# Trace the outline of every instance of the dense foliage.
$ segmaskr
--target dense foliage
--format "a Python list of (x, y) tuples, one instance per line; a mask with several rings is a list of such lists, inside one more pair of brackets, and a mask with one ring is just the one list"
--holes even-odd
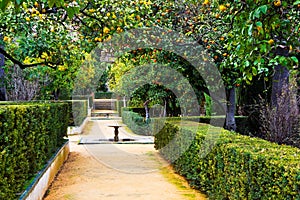
[(65, 142), (64, 137), (66, 136), (69, 119), (69, 115), (68, 106), (64, 103), (28, 103), (26, 104), (5, 105), (5, 104), (0, 105), (0, 178), (0, 199), (16, 199), (17, 197), (24, 189), (26, 182), (34, 176), (46, 163), (46, 162), (61, 145)]
[[(296, 199), (300, 198), (299, 193), (300, 186), (299, 155), (299, 149), (287, 146), (275, 144), (264, 140), (240, 135), (230, 132), (224, 130), (221, 135), (215, 146), (212, 147), (206, 157), (203, 158), (199, 156), (203, 150), (202, 145), (203, 141), (207, 135), (208, 126), (202, 126), (197, 130), (193, 130), (192, 126), (182, 128), (181, 130), (177, 127), (171, 124), (167, 124), (155, 137), (155, 146), (162, 154), (167, 159), (173, 161), (172, 164), (178, 173), (186, 177), (191, 185), (205, 192), (213, 199)], [(198, 131), (192, 143), (189, 147), (187, 151), (183, 152), (179, 158), (174, 161), (174, 157), (177, 158), (181, 148), (183, 147), (191, 135), (193, 131)], [(172, 139), (175, 145), (168, 145)]]

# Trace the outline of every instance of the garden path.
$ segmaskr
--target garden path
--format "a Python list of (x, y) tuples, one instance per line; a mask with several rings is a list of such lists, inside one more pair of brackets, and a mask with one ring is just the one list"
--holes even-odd
[[(113, 128), (107, 126), (113, 123), (121, 123), (121, 120), (91, 120), (86, 127), (82, 135), (77, 135), (69, 136), (71, 152), (69, 158), (51, 186), (44, 200), (101, 200), (149, 200), (158, 199), (165, 200), (206, 199), (204, 195), (190, 188), (184, 179), (174, 173), (169, 164), (160, 157), (153, 144), (119, 144), (109, 143), (103, 144), (91, 143), (78, 145), (78, 141), (86, 140), (84, 141), (95, 141), (96, 138), (113, 138)], [(139, 137), (133, 135), (127, 128), (123, 127), (120, 130), (119, 138), (130, 137)]]

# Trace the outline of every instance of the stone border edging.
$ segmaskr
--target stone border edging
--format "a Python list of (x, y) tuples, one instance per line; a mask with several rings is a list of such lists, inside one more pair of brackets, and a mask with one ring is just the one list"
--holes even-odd
[(89, 121), (90, 117), (86, 117), (85, 119), (80, 126), (69, 126), (67, 131), (67, 135), (72, 135), (81, 134), (83, 130), (83, 129), (87, 123)]
[(68, 140), (57, 152), (49, 161), (49, 162), (45, 168), (38, 174), (31, 185), (26, 188), (26, 189), (19, 199), (20, 200), (42, 200), (48, 188), (54, 179), (61, 167), (67, 159), (70, 151), (69, 142)]

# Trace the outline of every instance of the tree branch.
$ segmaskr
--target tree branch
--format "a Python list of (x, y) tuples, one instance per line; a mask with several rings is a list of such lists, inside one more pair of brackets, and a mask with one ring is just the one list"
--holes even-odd
[(5, 51), (4, 49), (0, 48), (0, 54), (4, 55), (7, 59), (11, 60), (13, 63), (17, 65), (22, 69), (33, 67), (40, 65), (45, 65), (53, 69), (57, 68), (52, 65), (63, 64), (61, 63), (56, 63), (48, 62), (44, 62), (29, 64), (24, 64), (10, 55), (10, 54)]
[(238, 14), (244, 10), (246, 3), (242, 1), (242, 3), (241, 1), (242, 5), (241, 9), (240, 9), (234, 14), (230, 23), (230, 27), (227, 31), (228, 34), (233, 28), (233, 26), (235, 19), (235, 18)]

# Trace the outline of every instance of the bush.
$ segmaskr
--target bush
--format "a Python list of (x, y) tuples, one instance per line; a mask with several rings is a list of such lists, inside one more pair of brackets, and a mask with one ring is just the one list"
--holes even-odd
[(145, 115), (145, 108), (135, 107), (124, 107), (123, 106), (122, 111), (131, 111), (139, 114), (140, 116), (145, 117), (146, 113)]
[(262, 134), (262, 138), (266, 139), (266, 140), (280, 144), (286, 144), (298, 147), (300, 147), (300, 111), (298, 106), (300, 103), (300, 99), (297, 95), (297, 88), (293, 87), (294, 84), (284, 84), (283, 86), (281, 95), (277, 97), (277, 102), (278, 106), (274, 106), (269, 104), (263, 100), (258, 108), (259, 118), (259, 130)]
[[(155, 145), (156, 149), (160, 149), (161, 154), (170, 161), (175, 160), (172, 164), (177, 172), (185, 177), (192, 186), (207, 193), (211, 199), (300, 199), (300, 150), (296, 148), (288, 146), (275, 144), (258, 138), (252, 138), (248, 136), (239, 135), (235, 133), (223, 130), (218, 140), (206, 157), (201, 158), (199, 153), (201, 150), (204, 139), (207, 135), (206, 131), (209, 126), (201, 126), (188, 149), (182, 153), (178, 159), (173, 159), (178, 157), (178, 149), (185, 145), (185, 137), (189, 140), (191, 135), (193, 135), (192, 131), (186, 128), (182, 131), (173, 125), (167, 124), (159, 133), (155, 135)], [(164, 148), (174, 137), (179, 139), (175, 141), (177, 145), (168, 146), (168, 148)], [(177, 135), (182, 134), (183, 136)]]
[(97, 92), (93, 95), (95, 95), (94, 98), (97, 99), (111, 99), (113, 96), (113, 92)]
[(128, 108), (123, 108), (122, 111), (122, 119), (123, 123), (127, 125), (135, 134), (142, 135), (155, 135), (163, 126), (164, 122), (165, 121), (159, 118), (150, 118), (150, 122), (146, 123), (145, 118), (140, 115), (137, 113), (130, 111), (124, 111)]
[(69, 101), (65, 101), (68, 103), (68, 107), (70, 114), (69, 126), (80, 126), (86, 118), (88, 115), (88, 113), (87, 100), (71, 100)]
[(24, 103), (24, 105), (0, 105), (0, 180), (0, 199), (16, 199), (18, 195), (25, 189), (25, 183), (39, 171), (46, 163), (46, 162), (52, 155), (66, 140), (62, 139), (66, 136), (69, 118), (68, 106), (63, 103)]
[(122, 119), (123, 123), (125, 123), (128, 127), (129, 128), (136, 134), (141, 135), (152, 135), (149, 124), (146, 123), (144, 119), (145, 118), (141, 116), (137, 113), (130, 111), (124, 111), (123, 109), (122, 114)]
[[(224, 128), (225, 116), (211, 116), (213, 117), (207, 116), (193, 116), (189, 117), (184, 117), (184, 120), (197, 122), (202, 123), (209, 124), (213, 126), (222, 126), (222, 124)], [(249, 135), (250, 133), (250, 129), (249, 124), (248, 117), (244, 116), (235, 116), (236, 124), (237, 124), (237, 128), (236, 132), (237, 132), (244, 135)], [(167, 121), (177, 121), (183, 119), (179, 117), (169, 117), (168, 116)]]

